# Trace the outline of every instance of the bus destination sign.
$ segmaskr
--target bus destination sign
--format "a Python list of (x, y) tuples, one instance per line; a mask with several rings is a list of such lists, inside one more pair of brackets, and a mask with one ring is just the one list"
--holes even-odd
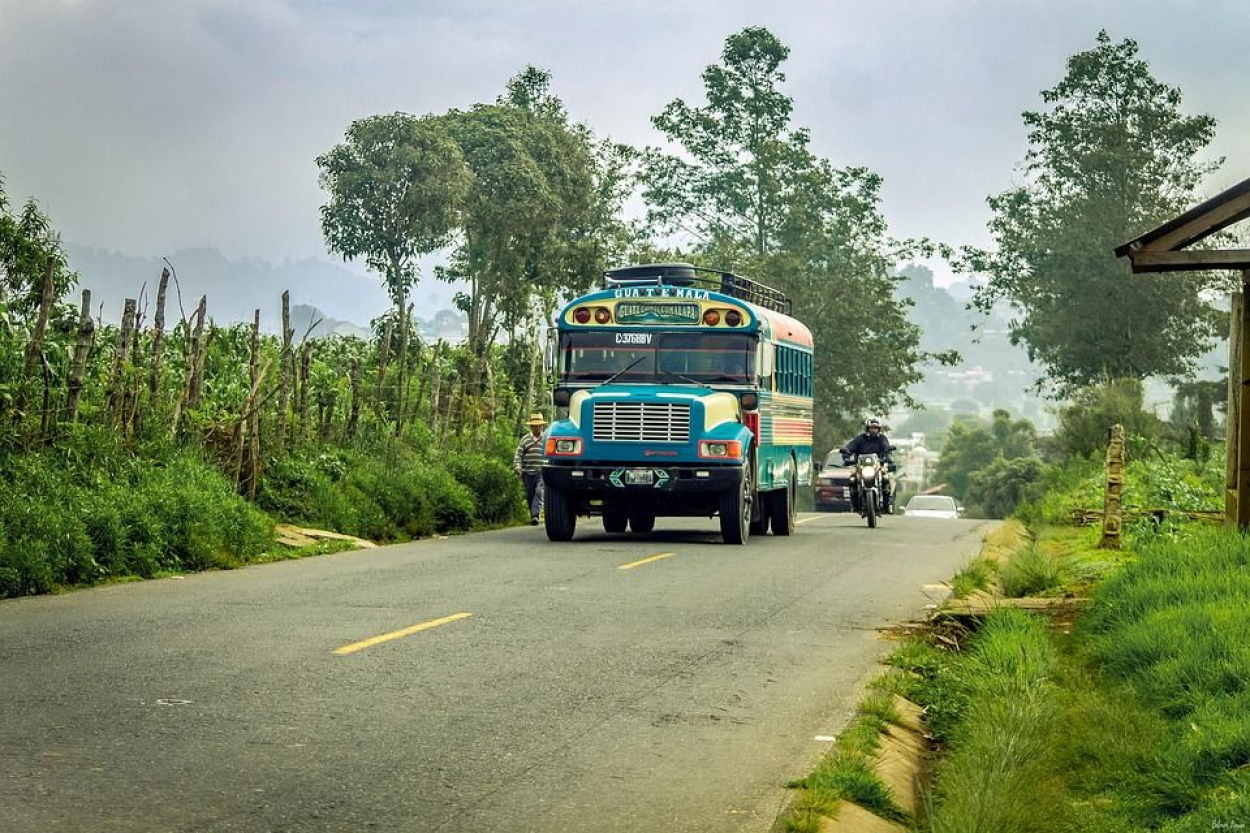
[(700, 306), (695, 303), (685, 303), (663, 302), (659, 303), (637, 302), (621, 302), (616, 305), (615, 321), (621, 324), (698, 324), (701, 319)]

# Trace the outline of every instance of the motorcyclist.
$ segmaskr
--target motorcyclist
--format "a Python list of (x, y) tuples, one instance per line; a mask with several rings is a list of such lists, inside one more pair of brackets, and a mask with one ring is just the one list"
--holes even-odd
[[(894, 466), (889, 453), (895, 448), (883, 432), (880, 420), (874, 417), (865, 420), (864, 432), (851, 439), (846, 445), (839, 449), (845, 465), (851, 465), (859, 454), (874, 454), (882, 461), (887, 472), (892, 471)], [(882, 490), (882, 507), (885, 512), (889, 512), (892, 499), (891, 489), (886, 488)], [(855, 510), (859, 511), (857, 494), (852, 495)]]

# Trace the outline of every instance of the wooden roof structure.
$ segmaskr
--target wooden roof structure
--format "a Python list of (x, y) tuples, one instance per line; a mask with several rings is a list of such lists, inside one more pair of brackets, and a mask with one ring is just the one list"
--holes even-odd
[(1116, 248), (1114, 252), (1117, 257), (1129, 256), (1133, 273), (1219, 269), (1250, 270), (1250, 249), (1182, 251), (1192, 244), (1250, 216), (1250, 177), (1177, 217)]
[(1233, 224), (1250, 217), (1250, 179), (1246, 179), (1188, 211), (1113, 250), (1118, 258), (1128, 256), (1133, 273), (1229, 269), (1242, 271), (1242, 290), (1233, 294), (1230, 305), (1229, 374), (1226, 440), (1225, 524), (1250, 531), (1250, 249), (1188, 250), (1189, 246)]

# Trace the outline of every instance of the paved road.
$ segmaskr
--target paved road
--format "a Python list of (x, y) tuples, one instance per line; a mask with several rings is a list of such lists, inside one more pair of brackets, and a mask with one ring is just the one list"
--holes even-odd
[(795, 537), (755, 539), (744, 548), (719, 545), (714, 521), (664, 520), (650, 537), (609, 536), (584, 522), (572, 544), (549, 545), (540, 529), (527, 527), (220, 572), (0, 603), (0, 830), (13, 833), (57, 831), (664, 831), (767, 831), (787, 796), (782, 784), (805, 773), (849, 715), (860, 688), (886, 647), (874, 629), (918, 614), (945, 580), (975, 553), (985, 524), (888, 517), (876, 531), (847, 515), (805, 515)]

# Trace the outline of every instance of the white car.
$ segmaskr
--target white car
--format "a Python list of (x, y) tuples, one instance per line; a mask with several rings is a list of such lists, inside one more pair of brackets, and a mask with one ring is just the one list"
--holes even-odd
[(909, 517), (919, 517), (953, 519), (961, 517), (963, 509), (953, 497), (942, 495), (919, 495), (912, 498), (905, 507), (904, 514)]

